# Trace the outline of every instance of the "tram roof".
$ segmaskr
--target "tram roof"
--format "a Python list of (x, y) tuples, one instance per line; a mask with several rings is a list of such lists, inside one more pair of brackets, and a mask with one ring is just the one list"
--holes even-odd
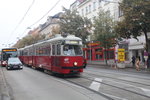
[(53, 42), (61, 40), (76, 40), (81, 41), (82, 39), (78, 37), (77, 37), (74, 35), (69, 35), (66, 37), (61, 36), (61, 34), (56, 34), (55, 36), (47, 40), (46, 40), (36, 43), (32, 45), (27, 46), (24, 48), (29, 48), (33, 46), (33, 45), (37, 46), (35, 45), (39, 45), (45, 43)]
[(67, 37), (63, 37), (59, 34), (55, 35), (55, 37), (48, 40), (49, 41), (54, 42), (52, 41), (63, 40), (81, 40), (81, 38), (77, 37), (74, 35), (68, 35)]

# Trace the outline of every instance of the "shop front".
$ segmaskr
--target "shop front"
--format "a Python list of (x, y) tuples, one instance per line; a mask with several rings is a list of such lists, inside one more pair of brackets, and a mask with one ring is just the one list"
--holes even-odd
[(89, 43), (87, 46), (87, 48), (83, 48), (84, 55), (85, 59), (93, 61), (99, 60), (104, 61), (105, 57), (105, 55), (104, 55), (106, 51), (107, 56), (107, 60), (114, 59), (115, 57), (115, 48), (108, 49), (106, 50), (102, 47), (101, 47), (99, 42), (95, 42), (93, 43)]

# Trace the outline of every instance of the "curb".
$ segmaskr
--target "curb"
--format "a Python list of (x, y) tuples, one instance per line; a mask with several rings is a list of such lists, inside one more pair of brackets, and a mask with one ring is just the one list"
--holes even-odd
[[(113, 69), (111, 70), (115, 69), (127, 71), (134, 72), (140, 73), (138, 72), (143, 73), (150, 73), (150, 69), (140, 68), (140, 71), (136, 71), (136, 69), (132, 67), (128, 67), (128, 66), (124, 68), (119, 68), (113, 67), (110, 65), (100, 64), (96, 64), (92, 63), (92, 64), (91, 63), (87, 63), (87, 65), (93, 65), (97, 65), (96, 68), (110, 69)], [(99, 67), (100, 66), (102, 67)]]
[(9, 91), (6, 80), (2, 67), (0, 67), (0, 77), (1, 75), (0, 80), (1, 84), (0, 85), (0, 100), (11, 100), (9, 93)]

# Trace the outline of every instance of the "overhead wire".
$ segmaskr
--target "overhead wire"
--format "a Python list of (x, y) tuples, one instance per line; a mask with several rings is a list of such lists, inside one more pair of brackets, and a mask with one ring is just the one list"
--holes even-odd
[[(24, 35), (28, 28), (30, 28), (36, 24), (40, 21), (51, 11), (56, 7), (61, 0), (59, 0), (53, 5), (55, 6), (51, 6), (53, 7), (45, 13), (42, 17), (31, 25), (27, 28), (26, 27), (24, 31), (21, 35)], [(20, 37), (22, 36), (18, 36)]]
[(55, 4), (48, 12), (44, 14), (41, 18), (31, 25), (28, 27), (31, 27), (38, 23), (40, 21), (51, 11), (55, 8), (60, 1), (61, 0), (58, 0)]
[(9, 35), (9, 41), (10, 39), (14, 33), (16, 31), (23, 21), (28, 13), (32, 7), (35, 1), (36, 0), (33, 0), (31, 4), (29, 6), (27, 10), (19, 22), (11, 33), (10, 37)]

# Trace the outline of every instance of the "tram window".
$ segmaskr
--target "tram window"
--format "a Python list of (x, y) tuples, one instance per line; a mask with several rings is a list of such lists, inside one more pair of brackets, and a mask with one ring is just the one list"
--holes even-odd
[(67, 55), (82, 55), (82, 51), (80, 46), (76, 45), (65, 45), (63, 49), (64, 50), (64, 54)]
[(28, 54), (27, 50), (25, 50), (24, 52), (23, 50), (23, 55), (27, 56)]
[(57, 46), (57, 55), (60, 55), (61, 53), (61, 45), (59, 43)]
[(55, 45), (52, 45), (52, 55), (55, 55)]

